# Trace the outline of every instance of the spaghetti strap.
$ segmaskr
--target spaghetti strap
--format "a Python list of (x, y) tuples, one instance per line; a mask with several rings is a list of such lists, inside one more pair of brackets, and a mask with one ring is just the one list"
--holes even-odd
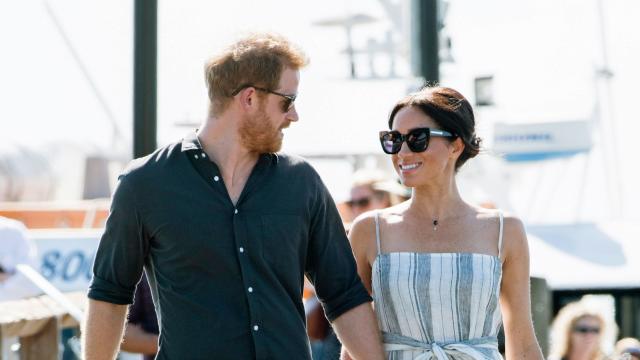
[(499, 233), (498, 252), (498, 257), (501, 258), (502, 247), (503, 239), (504, 221), (504, 217), (502, 211), (498, 211), (499, 217)]
[(378, 256), (381, 252), (380, 239), (380, 233), (379, 218), (379, 214), (377, 211), (375, 214), (375, 226), (376, 234), (377, 251)]

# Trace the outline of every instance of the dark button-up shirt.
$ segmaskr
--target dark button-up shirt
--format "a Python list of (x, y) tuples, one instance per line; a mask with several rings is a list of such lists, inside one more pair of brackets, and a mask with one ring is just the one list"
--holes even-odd
[(310, 359), (302, 297), (304, 273), (312, 282), (330, 320), (363, 303), (371, 300), (358, 277), (354, 260), (337, 210), (328, 192), (316, 172), (301, 158), (279, 154), (261, 154), (235, 206), (231, 201), (217, 166), (207, 158), (193, 134), (181, 142), (160, 149), (145, 158), (134, 160), (121, 177), (113, 197), (110, 214), (96, 255), (93, 278), (88, 297), (116, 304), (130, 304), (144, 266), (152, 291), (161, 329), (159, 359)]

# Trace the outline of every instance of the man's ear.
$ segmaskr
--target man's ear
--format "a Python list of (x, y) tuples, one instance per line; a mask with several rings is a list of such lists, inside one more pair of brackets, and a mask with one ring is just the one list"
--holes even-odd
[(247, 87), (249, 88), (244, 89), (238, 94), (238, 98), (242, 109), (246, 111), (250, 111), (257, 103), (257, 93), (255, 89), (251, 87)]

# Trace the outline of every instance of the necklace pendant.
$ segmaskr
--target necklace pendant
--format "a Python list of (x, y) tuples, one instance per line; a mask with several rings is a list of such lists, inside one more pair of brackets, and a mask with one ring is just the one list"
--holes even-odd
[(436, 231), (437, 231), (438, 221), (439, 220), (433, 220), (433, 230)]

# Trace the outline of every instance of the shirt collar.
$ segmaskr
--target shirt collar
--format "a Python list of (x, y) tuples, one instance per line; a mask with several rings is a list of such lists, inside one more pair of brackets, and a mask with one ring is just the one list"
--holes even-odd
[(196, 131), (189, 132), (182, 140), (181, 151), (183, 152), (187, 151), (198, 150), (202, 150), (199, 140), (198, 140)]
[[(202, 148), (197, 136), (197, 130), (190, 132), (182, 139), (181, 148), (181, 152), (192, 151), (202, 151)], [(270, 160), (273, 164), (278, 163), (279, 159), (277, 153), (266, 153), (259, 156), (259, 161), (265, 161)]]

